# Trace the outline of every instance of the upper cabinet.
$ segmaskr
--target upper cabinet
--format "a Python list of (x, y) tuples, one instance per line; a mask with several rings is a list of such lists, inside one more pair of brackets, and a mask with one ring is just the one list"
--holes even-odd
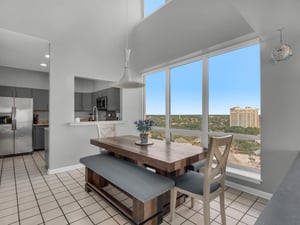
[(90, 112), (92, 111), (92, 93), (75, 93), (75, 111)]
[(31, 98), (32, 96), (32, 90), (33, 89), (29, 88), (16, 87), (15, 90), (15, 97)]
[(120, 111), (120, 89), (116, 88), (109, 88), (111, 89), (107, 89), (107, 109), (110, 111)]
[(15, 89), (15, 87), (4, 86), (0, 86), (0, 96), (3, 97), (14, 97)]
[(85, 111), (89, 111), (89, 113), (92, 109), (92, 93), (82, 93), (82, 110)]
[(32, 89), (33, 105), (33, 109), (36, 111), (48, 111), (49, 109), (49, 92), (48, 90), (38, 89)]

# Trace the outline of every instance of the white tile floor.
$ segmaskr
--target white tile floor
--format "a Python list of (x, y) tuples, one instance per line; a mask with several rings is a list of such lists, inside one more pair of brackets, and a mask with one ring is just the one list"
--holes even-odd
[[(117, 225), (130, 224), (126, 219), (110, 206), (100, 197), (92, 193), (87, 194), (84, 190), (84, 169), (79, 169), (53, 175), (48, 175), (45, 168), (44, 156), (44, 152), (35, 152), (31, 155), (27, 155), (0, 159), (0, 225), (11, 224), (31, 225), (46, 224), (62, 225), (66, 224), (79, 225), (97, 224), (104, 225)], [(227, 225), (232, 225), (236, 224), (243, 225), (247, 224), (250, 225), (254, 223), (268, 201), (231, 188), (227, 188), (226, 193), (226, 205)], [(190, 202), (188, 201), (184, 204), (176, 209), (176, 219), (173, 224), (176, 225), (199, 225), (203, 224), (203, 211), (201, 202), (197, 202), (192, 210), (189, 208)], [(221, 221), (219, 213), (219, 204), (217, 199), (211, 203), (211, 215), (212, 225), (220, 225)], [(109, 190), (116, 195), (126, 204), (131, 205), (130, 199), (115, 189)], [(164, 219), (162, 225), (170, 225), (168, 214)]]

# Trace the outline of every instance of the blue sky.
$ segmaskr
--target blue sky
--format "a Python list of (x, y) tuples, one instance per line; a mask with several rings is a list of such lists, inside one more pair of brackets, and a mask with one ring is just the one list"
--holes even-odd
[[(248, 106), (256, 108), (260, 108), (260, 49), (259, 44), (209, 58), (209, 114), (229, 114), (229, 108), (236, 106), (244, 107)], [(202, 114), (202, 61), (197, 61), (192, 63), (170, 69), (171, 103), (171, 114)], [(166, 84), (165, 72), (163, 71), (146, 76), (146, 114), (165, 114), (165, 88)]]
[(166, 0), (144, 0), (144, 15), (145, 17), (152, 13), (153, 12), (157, 9), (166, 2), (164, 1)]
[[(229, 114), (229, 109), (235, 106), (246, 107), (248, 106), (260, 109), (260, 47), (257, 43), (256, 45), (251, 46), (209, 58), (209, 114)], [(202, 114), (202, 61), (195, 62), (171, 69), (170, 73), (171, 99), (171, 114)], [(146, 76), (146, 114), (165, 114), (165, 72), (163, 71)], [(166, 0), (145, 0), (145, 16), (148, 15), (163, 4)]]

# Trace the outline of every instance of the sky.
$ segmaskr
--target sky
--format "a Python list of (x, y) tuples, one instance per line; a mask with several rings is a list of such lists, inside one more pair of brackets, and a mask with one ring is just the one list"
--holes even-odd
[[(208, 59), (209, 65), (209, 114), (228, 115), (230, 108), (237, 106), (243, 107), (248, 107), (260, 108), (260, 44), (247, 47), (223, 54), (212, 57)], [(190, 63), (175, 68), (171, 68), (170, 73), (171, 113), (176, 115), (193, 114), (202, 114), (202, 60)], [(146, 114), (165, 114), (165, 100), (166, 84), (165, 71), (155, 73), (146, 76)], [(145, 8), (145, 14), (158, 7), (150, 4), (158, 1), (152, 0), (145, 0), (145, 6), (148, 10)], [(164, 0), (158, 2), (164, 3)]]

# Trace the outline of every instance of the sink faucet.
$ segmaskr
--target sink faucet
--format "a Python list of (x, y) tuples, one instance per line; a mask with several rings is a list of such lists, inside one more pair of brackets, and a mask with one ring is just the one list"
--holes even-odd
[(95, 118), (97, 122), (98, 120), (98, 110), (96, 106), (93, 106), (92, 111), (92, 120), (95, 121)]

